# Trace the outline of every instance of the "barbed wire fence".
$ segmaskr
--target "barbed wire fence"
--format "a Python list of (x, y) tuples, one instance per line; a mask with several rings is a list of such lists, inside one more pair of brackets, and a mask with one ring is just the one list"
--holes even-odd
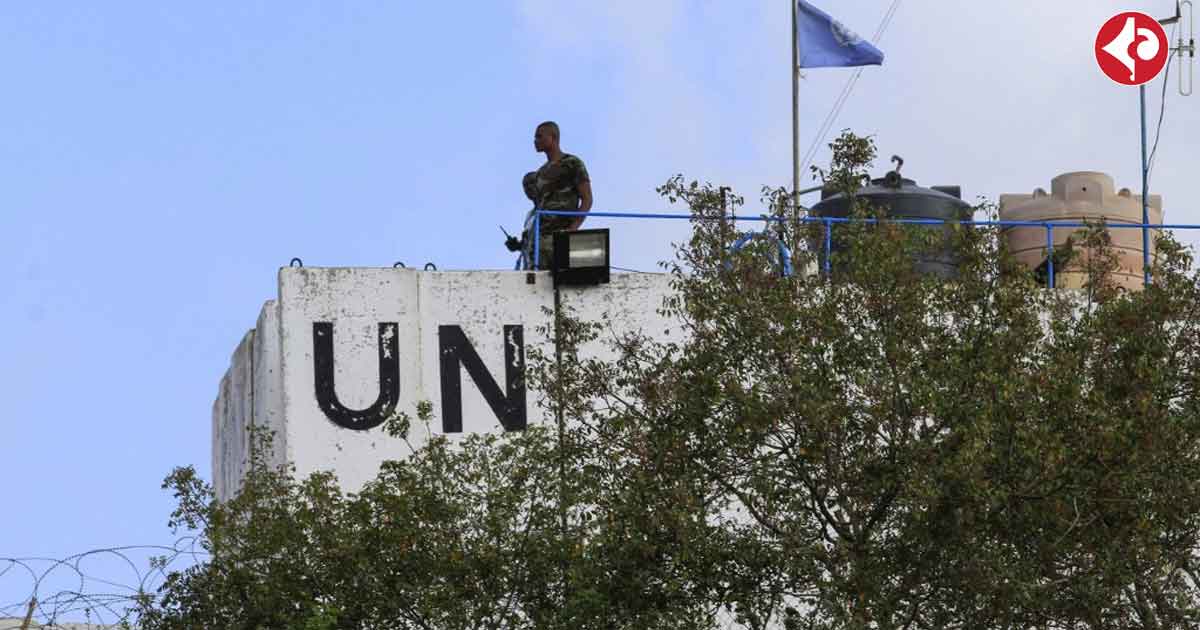
[(19, 630), (116, 626), (126, 622), (135, 627), (134, 608), (140, 596), (154, 596), (169, 574), (207, 560), (209, 554), (202, 548), (198, 537), (190, 536), (178, 539), (171, 545), (135, 545), (94, 549), (62, 558), (30, 557), (0, 557), (0, 630)]

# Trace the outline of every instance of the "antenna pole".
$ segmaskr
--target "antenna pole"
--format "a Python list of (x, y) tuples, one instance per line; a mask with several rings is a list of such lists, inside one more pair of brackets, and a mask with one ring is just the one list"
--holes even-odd
[[(1191, 0), (1182, 0), (1177, 3), (1176, 20), (1183, 22), (1183, 5), (1187, 6), (1187, 41), (1185, 45), (1185, 34), (1180, 27), (1177, 45), (1173, 50), (1179, 55), (1179, 93), (1183, 96), (1191, 96), (1193, 91), (1194, 61), (1196, 49), (1194, 29), (1194, 8)], [(1187, 78), (1186, 83), (1184, 76), (1185, 64), (1187, 64)]]
[(790, 34), (791, 52), (792, 106), (792, 146), (793, 176), (792, 199), (793, 212), (798, 216), (799, 206), (800, 173), (799, 154), (799, 138), (798, 125), (799, 121), (798, 102), (798, 84), (799, 74), (798, 63), (797, 20), (797, 0), (789, 0), (791, 7), (791, 30)]
[(1145, 84), (1139, 86), (1140, 100), (1141, 134), (1142, 193), (1142, 233), (1144, 276), (1144, 283), (1147, 287), (1151, 282), (1149, 231), (1149, 221), (1148, 206), (1149, 200), (1148, 181), (1147, 145), (1145, 94)]

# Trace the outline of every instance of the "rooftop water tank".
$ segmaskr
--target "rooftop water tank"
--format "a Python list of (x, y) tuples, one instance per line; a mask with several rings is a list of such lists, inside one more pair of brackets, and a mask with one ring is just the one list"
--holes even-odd
[[(1062, 174), (1052, 180), (1050, 194), (1038, 187), (1032, 194), (1004, 194), (1000, 196), (999, 216), (1001, 220), (1020, 221), (1053, 221), (1076, 222), (1105, 220), (1109, 225), (1142, 223), (1142, 197), (1125, 188), (1115, 192), (1113, 177), (1100, 172), (1082, 171)], [(1143, 285), (1143, 261), (1142, 230), (1137, 228), (1109, 228), (1109, 233), (1119, 265), (1113, 279), (1118, 286), (1139, 291)], [(1046, 230), (1040, 226), (1005, 227), (1003, 232), (1011, 251), (1019, 261), (1032, 269), (1039, 269), (1047, 259)], [(1081, 288), (1088, 278), (1081, 267), (1089, 253), (1085, 250), (1064, 269), (1055, 269), (1055, 286), (1062, 288)], [(1149, 222), (1159, 224), (1163, 221), (1161, 195), (1151, 195), (1149, 202)], [(1081, 228), (1057, 228), (1053, 230), (1053, 245), (1060, 247)], [(1160, 232), (1154, 229), (1150, 234), (1150, 254), (1154, 254), (1154, 242)]]
[[(956, 221), (972, 219), (972, 208), (961, 197), (961, 188), (957, 186), (937, 186), (926, 188), (917, 185), (914, 180), (905, 178), (900, 175), (898, 170), (889, 172), (885, 177), (873, 180), (854, 194), (855, 198), (866, 202), (869, 207), (882, 209), (889, 218), (947, 220)], [(957, 261), (948, 244), (939, 252), (914, 255), (915, 268), (918, 272), (948, 278), (957, 275)], [(843, 193), (836, 193), (828, 189), (822, 191), (822, 199), (811, 208), (810, 215), (816, 217), (847, 217), (851, 209), (850, 199)], [(837, 237), (839, 225), (833, 224), (832, 250), (835, 254), (844, 249), (844, 245)], [(921, 229), (946, 229), (930, 225)], [(900, 165), (904, 162), (898, 158), (893, 158)]]

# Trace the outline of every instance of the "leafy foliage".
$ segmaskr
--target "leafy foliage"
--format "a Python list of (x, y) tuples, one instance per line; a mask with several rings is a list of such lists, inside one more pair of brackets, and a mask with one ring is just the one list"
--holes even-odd
[[(1200, 542), (1200, 284), (1188, 252), (1165, 236), (1159, 243), (1153, 286), (1133, 293), (1112, 284), (1111, 246), (1101, 225), (1078, 233), (1071, 251), (1086, 251), (1087, 291), (1046, 291), (1007, 254), (1000, 232), (981, 228), (916, 228), (866, 220), (840, 226), (833, 273), (783, 277), (765, 260), (766, 244), (729, 253), (737, 232), (726, 217), (742, 200), (718, 188), (675, 178), (659, 190), (700, 217), (670, 269), (675, 291), (662, 308), (683, 334), (670, 342), (635, 334), (606, 336), (604, 327), (559, 311), (555, 319), (556, 356), (532, 356), (529, 378), (560, 425), (511, 434), (432, 439), (355, 495), (344, 495), (328, 475), (300, 481), (257, 464), (238, 498), (219, 505), (187, 469), (167, 480), (181, 500), (173, 522), (204, 529), (214, 560), (172, 577), (161, 594), (142, 609), (143, 628), (708, 628), (731, 620), (746, 628), (877, 629), (1005, 628), (1110, 629), (1192, 628), (1200, 624), (1196, 557)], [(822, 247), (822, 229), (789, 210), (784, 191), (766, 191), (772, 232), (794, 252), (798, 267), (813, 269)], [(817, 174), (829, 185), (853, 195), (875, 154), (870, 139), (845, 134), (835, 142), (832, 169)], [(923, 249), (953, 246), (960, 269), (951, 281), (921, 275), (913, 266)], [(856, 216), (867, 220), (883, 216), (860, 202)]]

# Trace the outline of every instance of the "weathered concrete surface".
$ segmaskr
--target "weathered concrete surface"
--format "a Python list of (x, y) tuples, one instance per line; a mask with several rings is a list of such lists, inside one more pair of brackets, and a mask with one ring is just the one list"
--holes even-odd
[(287, 436), (283, 419), (283, 388), (280, 341), (280, 327), (277, 302), (271, 299), (264, 306), (259, 316), (255, 330), (252, 360), (252, 401), (253, 423), (269, 432), (272, 438), (272, 452), (267, 459), (274, 466), (281, 466), (290, 460), (287, 450)]
[[(382, 461), (408, 456), (410, 445), (387, 435), (382, 425), (350, 429), (321, 407), (317, 343), (325, 333), (313, 324), (328, 324), (332, 337), (332, 392), (337, 404), (361, 416), (387, 396), (380, 368), (393, 360), (398, 372), (398, 396), (391, 410), (413, 413), (419, 400), (434, 403), (434, 419), (428, 427), (414, 421), (407, 442), (417, 448), (433, 434), (453, 435), (503, 430), (502, 421), (545, 422), (536, 391), (525, 391), (522, 414), (514, 376), (523, 374), (525, 360), (536, 346), (551, 353), (554, 293), (548, 273), (538, 273), (536, 284), (527, 284), (525, 272), (426, 272), (406, 269), (284, 268), (279, 272), (279, 297), (265, 304), (255, 327), (238, 346), (218, 393), (213, 412), (213, 478), (218, 497), (225, 499), (235, 493), (249, 454), (246, 433), (252, 425), (275, 433), (269, 459), (274, 465), (292, 465), (301, 477), (316, 471), (334, 471), (344, 489), (354, 491), (375, 476)], [(561, 302), (578, 316), (606, 323), (606, 338), (637, 329), (654, 338), (668, 338), (674, 326), (656, 313), (669, 289), (669, 277), (659, 274), (616, 274), (607, 286), (562, 289)], [(448, 408), (461, 404), (461, 433), (452, 426)], [(458, 386), (458, 391), (443, 390), (443, 382)], [(589, 352), (609, 352), (599, 344)], [(397, 357), (390, 356), (393, 339)]]
[(334, 470), (345, 487), (355, 489), (375, 475), (380, 461), (402, 456), (405, 445), (386, 436), (381, 426), (367, 431), (354, 431), (337, 426), (325, 416), (315, 401), (313, 322), (332, 322), (336, 396), (348, 408), (365, 408), (372, 404), (379, 393), (379, 360), (377, 356), (377, 324), (394, 323), (400, 351), (400, 409), (411, 409), (420, 398), (413, 354), (418, 345), (419, 318), (416, 271), (386, 269), (356, 269), (286, 268), (279, 272), (279, 310), (283, 393), (282, 400), (288, 459), (302, 477), (319, 470)]
[(256, 331), (252, 330), (246, 333), (231, 357), (231, 365), (222, 379), (218, 396), (214, 404), (213, 413), (213, 483), (217, 496), (228, 496), (235, 492), (244, 473), (248, 451), (248, 429), (253, 423), (253, 364), (252, 351)]
[(638, 333), (660, 341), (679, 340), (678, 324), (659, 314), (664, 299), (671, 292), (669, 275), (654, 273), (631, 273), (612, 275), (610, 284), (599, 287), (564, 287), (561, 291), (561, 305), (576, 316), (588, 321), (602, 322), (604, 331), (594, 345), (581, 349), (588, 354), (603, 358), (611, 358), (615, 355), (607, 343), (629, 333)]
[[(502, 391), (506, 386), (505, 346), (515, 341), (505, 336), (505, 326), (522, 326), (525, 356), (537, 344), (547, 351), (551, 347), (549, 338), (543, 333), (552, 326), (552, 317), (542, 310), (553, 308), (553, 293), (546, 273), (536, 285), (526, 284), (524, 272), (470, 272), (419, 273), (420, 333), (418, 360), (420, 375), (417, 389), (434, 405), (436, 418), (443, 412), (439, 344), (439, 328), (443, 326), (459, 326)], [(503, 430), (499, 420), (489, 407), (470, 375), (460, 368), (463, 433)], [(529, 423), (546, 421), (538, 409), (536, 394), (528, 392), (526, 398), (526, 418)], [(517, 352), (513, 368), (524, 372), (524, 358)], [(440, 426), (433, 426), (434, 432), (441, 433)]]

